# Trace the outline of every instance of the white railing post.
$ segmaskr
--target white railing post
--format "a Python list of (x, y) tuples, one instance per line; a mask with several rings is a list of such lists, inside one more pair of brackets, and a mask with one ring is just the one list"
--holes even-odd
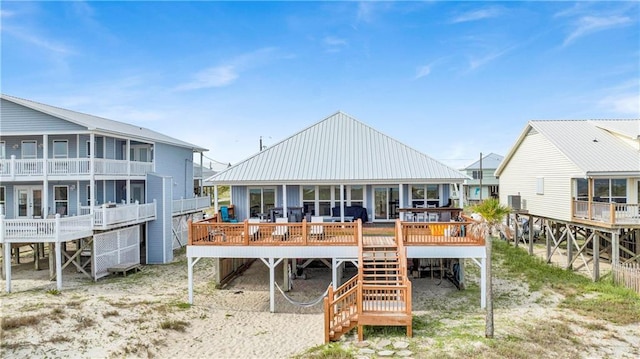
[(153, 202), (154, 206), (153, 207), (153, 217), (156, 218), (157, 218), (157, 207), (156, 200), (154, 197)]
[(15, 179), (16, 169), (16, 159), (15, 155), (11, 155), (11, 161), (10, 170), (11, 178), (14, 179)]
[(62, 265), (61, 260), (62, 260), (60, 240), (60, 214), (55, 214), (55, 233), (54, 237), (55, 239), (56, 273), (56, 279), (57, 289), (60, 290), (62, 289)]
[(141, 207), (138, 200), (135, 201), (136, 209), (136, 221), (139, 221), (141, 217)]
[(107, 206), (108, 205), (104, 204), (102, 206), (102, 226), (106, 226), (107, 222)]

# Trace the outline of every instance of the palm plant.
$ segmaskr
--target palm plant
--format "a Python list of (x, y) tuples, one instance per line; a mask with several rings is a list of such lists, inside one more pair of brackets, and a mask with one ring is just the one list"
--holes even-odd
[(486, 258), (487, 267), (486, 280), (486, 320), (485, 337), (493, 339), (494, 331), (493, 310), (492, 287), (492, 277), (491, 262), (492, 248), (491, 235), (494, 230), (508, 231), (503, 222), (504, 218), (510, 213), (511, 209), (507, 206), (502, 206), (497, 198), (489, 198), (471, 208), (473, 212), (478, 214), (482, 217), (472, 224), (470, 229), (472, 236), (485, 238)]

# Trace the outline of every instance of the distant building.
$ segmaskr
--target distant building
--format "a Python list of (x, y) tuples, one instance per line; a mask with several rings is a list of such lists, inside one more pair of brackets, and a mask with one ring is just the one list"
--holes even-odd
[(477, 203), (484, 199), (491, 198), (499, 198), (499, 182), (494, 173), (504, 158), (503, 156), (494, 153), (490, 153), (482, 157), (482, 161), (479, 160), (461, 170), (473, 179), (466, 180), (463, 186), (465, 197), (470, 204)]

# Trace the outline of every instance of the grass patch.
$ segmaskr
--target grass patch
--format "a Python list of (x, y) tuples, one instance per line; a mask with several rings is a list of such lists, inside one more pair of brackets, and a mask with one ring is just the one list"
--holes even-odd
[(103, 312), (103, 316), (104, 318), (118, 316), (120, 315), (118, 311), (116, 310), (110, 310), (112, 311), (107, 311)]
[(354, 350), (346, 349), (338, 343), (331, 343), (324, 345), (316, 346), (309, 349), (303, 353), (299, 355), (294, 356), (293, 358), (298, 359), (351, 359), (355, 358)]
[(7, 318), (3, 317), (1, 321), (0, 327), (4, 330), (11, 330), (23, 327), (30, 327), (38, 325), (40, 322), (40, 318), (37, 316), (22, 316), (24, 317)]
[(174, 330), (180, 332), (185, 332), (187, 327), (189, 326), (189, 323), (185, 321), (173, 320), (164, 320), (160, 325), (161, 329), (170, 330)]
[(174, 306), (180, 309), (189, 309), (193, 306), (189, 303), (185, 302), (177, 302), (179, 303), (175, 303)]
[(61, 293), (62, 292), (57, 289), (50, 289), (46, 291), (46, 294), (51, 295), (57, 296), (61, 294)]
[(46, 341), (46, 342), (51, 343), (58, 343), (69, 342), (73, 341), (68, 337), (59, 335), (52, 337), (47, 340)]

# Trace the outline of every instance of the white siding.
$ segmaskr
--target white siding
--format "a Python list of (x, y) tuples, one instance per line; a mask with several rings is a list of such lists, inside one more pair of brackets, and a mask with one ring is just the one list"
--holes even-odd
[[(526, 209), (532, 214), (564, 220), (571, 220), (571, 178), (582, 176), (580, 169), (568, 159), (542, 135), (538, 133), (526, 136), (504, 169), (499, 179), (500, 185), (500, 203), (507, 204), (508, 195), (520, 195), (522, 200), (522, 209)], [(544, 178), (544, 195), (536, 194), (537, 180), (540, 176)]]

